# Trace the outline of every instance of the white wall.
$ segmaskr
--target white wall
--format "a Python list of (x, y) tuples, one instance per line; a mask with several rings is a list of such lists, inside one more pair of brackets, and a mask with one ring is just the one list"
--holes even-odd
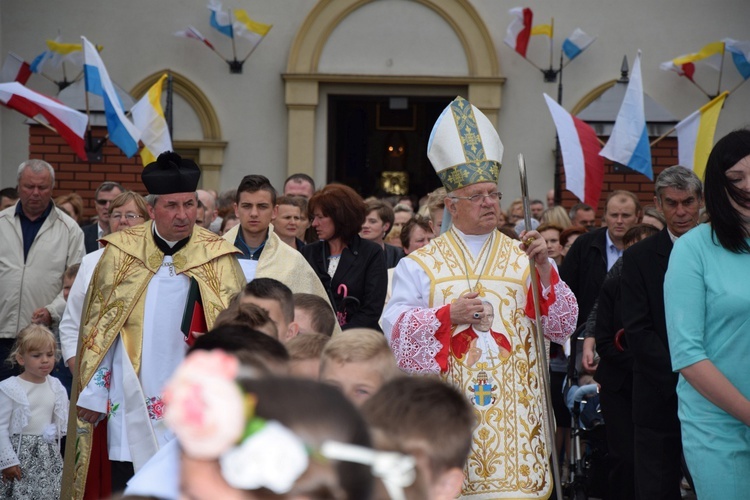
[[(30, 60), (44, 49), (44, 40), (62, 32), (64, 42), (75, 42), (81, 33), (104, 47), (103, 58), (113, 79), (127, 90), (154, 71), (170, 68), (188, 77), (205, 92), (217, 111), (227, 147), (220, 189), (232, 188), (248, 172), (265, 173), (277, 186), (285, 179), (287, 118), (282, 77), (293, 38), (315, 0), (256, 0), (252, 3), (226, 0), (225, 7), (245, 7), (253, 18), (275, 26), (245, 66), (244, 75), (229, 75), (228, 66), (197, 41), (175, 38), (172, 33), (193, 24), (226, 55), (231, 54), (231, 43), (209, 27), (205, 0), (141, 0), (94, 2), (87, 0), (1, 0), (0, 5), (0, 49), (14, 51)], [(506, 201), (518, 193), (517, 154), (523, 151), (530, 171), (531, 196), (542, 198), (552, 184), (554, 128), (541, 95), (545, 92), (556, 98), (557, 84), (544, 82), (540, 73), (503, 43), (511, 6), (524, 5), (534, 9), (537, 24), (555, 17), (555, 63), (557, 67), (560, 42), (577, 26), (599, 39), (564, 70), (564, 105), (568, 110), (596, 86), (618, 77), (623, 54), (632, 62), (638, 48), (643, 51), (643, 74), (645, 91), (680, 119), (708, 101), (688, 80), (658, 69), (659, 63), (698, 49), (706, 43), (725, 37), (748, 39), (747, 21), (750, 17), (750, 3), (745, 0), (659, 0), (574, 0), (514, 2), (491, 0), (472, 1), (488, 27), (500, 58), (501, 75), (506, 77), (498, 128), (506, 150), (501, 180)], [(379, 0), (352, 13), (333, 33), (321, 56), (321, 70), (352, 73), (425, 74), (456, 75), (466, 71), (458, 41), (442, 18), (419, 3), (408, 0)], [(27, 129), (20, 115), (4, 108), (0, 112), (0, 186), (15, 185), (15, 167), (28, 156)], [(749, 125), (750, 84), (746, 84), (728, 99), (720, 119), (717, 138), (735, 128)], [(325, 108), (326, 86), (321, 86), (321, 101), (315, 150), (316, 179), (325, 181)], [(175, 139), (195, 139), (195, 116), (185, 114), (182, 102), (175, 109), (175, 121), (186, 120), (175, 127)], [(546, 44), (538, 37), (530, 43), (529, 57), (540, 65), (548, 66)], [(727, 59), (722, 88), (732, 87), (741, 80)], [(54, 86), (34, 75), (28, 86), (46, 93), (54, 93)], [(713, 90), (716, 84), (715, 73), (706, 69), (697, 79)], [(239, 40), (241, 56), (247, 47)], [(388, 92), (379, 88), (372, 93)]]

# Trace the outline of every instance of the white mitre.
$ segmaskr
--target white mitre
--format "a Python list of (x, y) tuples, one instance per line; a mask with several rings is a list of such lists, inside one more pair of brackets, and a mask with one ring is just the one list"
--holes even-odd
[(482, 182), (493, 182), (497, 185), (504, 147), (497, 132), (488, 118), (477, 108), (461, 97), (456, 97), (443, 111), (433, 127), (428, 144), (428, 157), (447, 191), (450, 192), (463, 187)]

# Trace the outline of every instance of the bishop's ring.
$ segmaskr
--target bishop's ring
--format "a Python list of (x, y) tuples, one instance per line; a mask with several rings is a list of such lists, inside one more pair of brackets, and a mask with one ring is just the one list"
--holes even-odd
[(474, 314), (473, 312), (473, 316), (475, 319), (479, 319), (480, 318), (480, 314), (479, 312), (475, 312)]

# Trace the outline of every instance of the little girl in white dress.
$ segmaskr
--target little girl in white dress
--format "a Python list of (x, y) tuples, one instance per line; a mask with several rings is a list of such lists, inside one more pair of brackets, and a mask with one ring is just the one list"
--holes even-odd
[(62, 460), (60, 452), (60, 439), (66, 433), (68, 406), (67, 392), (58, 379), (49, 375), (59, 354), (55, 337), (48, 329), (39, 325), (31, 325), (19, 332), (8, 362), (20, 365), (23, 370), (22, 374), (0, 382), (0, 468), (2, 472), (2, 485), (0, 489), (0, 498), (15, 499), (59, 499), (62, 473)]

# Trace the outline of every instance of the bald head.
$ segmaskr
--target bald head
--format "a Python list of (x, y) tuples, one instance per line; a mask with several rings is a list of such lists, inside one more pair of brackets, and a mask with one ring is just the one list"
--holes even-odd
[(214, 195), (208, 191), (201, 189), (196, 191), (198, 198), (202, 204), (205, 208), (205, 214), (203, 226), (204, 227), (208, 228), (210, 225), (216, 218), (218, 214), (216, 208), (216, 199)]

